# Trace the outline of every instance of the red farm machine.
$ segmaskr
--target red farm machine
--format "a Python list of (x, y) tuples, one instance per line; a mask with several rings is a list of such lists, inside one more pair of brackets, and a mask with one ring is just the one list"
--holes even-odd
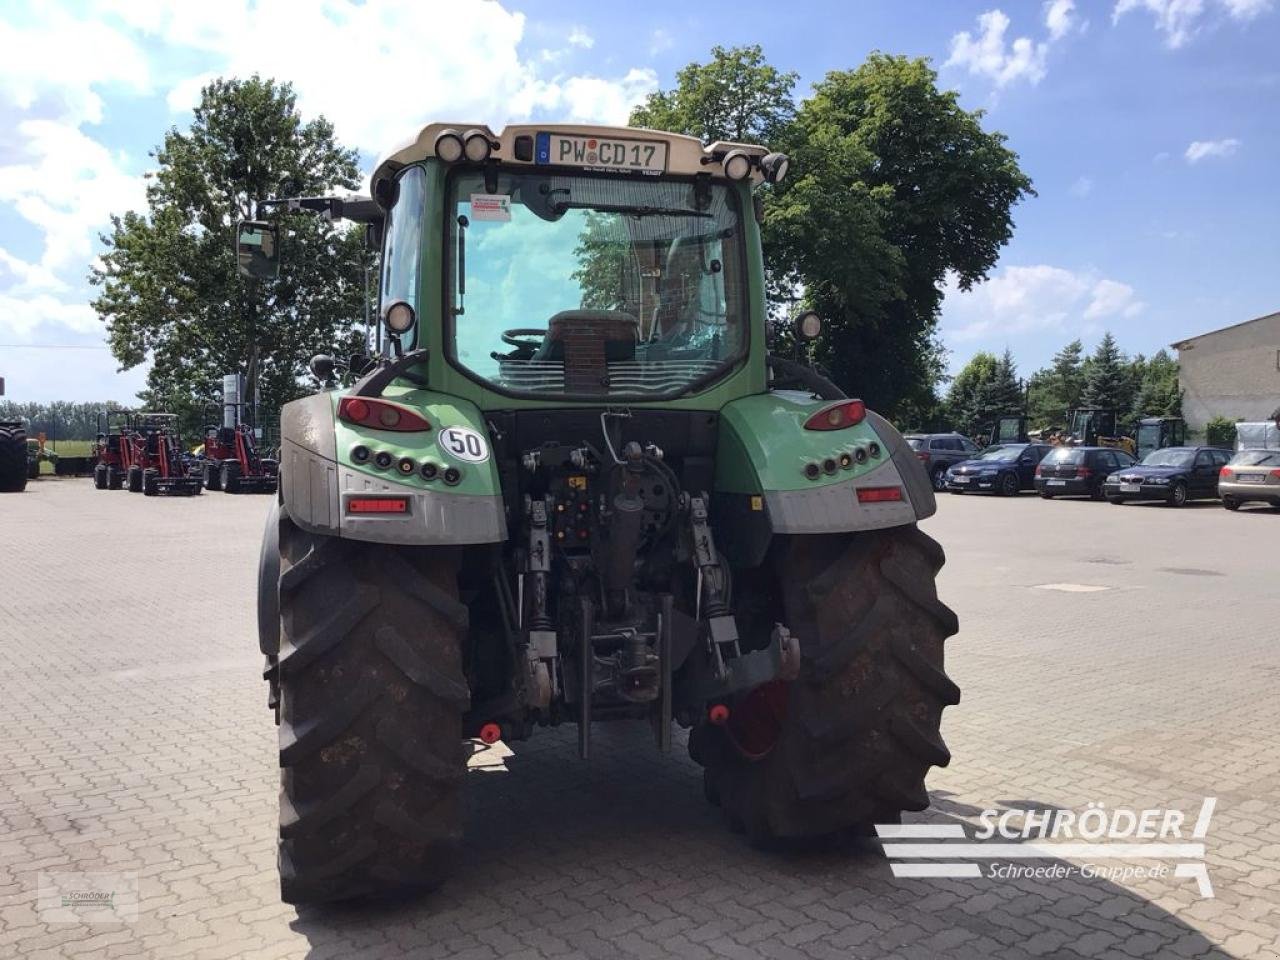
[(135, 414), (129, 445), (129, 460), (126, 472), (127, 488), (132, 492), (142, 492), (145, 496), (168, 495), (190, 496), (199, 494), (202, 489), (201, 476), (196, 472), (190, 472), (183, 454), (177, 418), (174, 414), (149, 412)]
[(95, 463), (93, 470), (94, 485), (96, 489), (117, 490), (122, 488), (131, 462), (132, 440), (134, 432), (132, 411), (103, 411), (98, 418), (98, 429), (93, 447), (93, 456)]
[(245, 493), (276, 493), (278, 481), (278, 461), (260, 454), (253, 428), (242, 421), (229, 426), (225, 421), (223, 425), (210, 424), (205, 427), (204, 446), (203, 481), (205, 488), (212, 491), (219, 490), (232, 494)]

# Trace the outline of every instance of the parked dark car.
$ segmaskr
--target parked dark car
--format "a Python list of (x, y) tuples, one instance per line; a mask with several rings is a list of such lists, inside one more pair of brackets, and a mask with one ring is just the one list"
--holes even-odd
[(1262, 501), (1280, 509), (1280, 450), (1256, 449), (1239, 450), (1227, 466), (1221, 468), (1219, 480), (1219, 492), (1224, 508), (1237, 511), (1242, 504), (1253, 501)]
[(1161, 501), (1179, 508), (1192, 499), (1217, 499), (1219, 472), (1233, 457), (1230, 449), (1203, 447), (1169, 447), (1151, 452), (1141, 462), (1111, 474), (1104, 480), (1103, 491), (1110, 503), (1121, 504), (1127, 501)]
[(946, 472), (952, 465), (971, 458), (980, 451), (977, 445), (965, 437), (957, 433), (938, 434), (912, 434), (905, 437), (930, 476), (934, 489), (941, 492), (946, 486)]
[(1017, 495), (1020, 491), (1034, 489), (1035, 468), (1052, 447), (1046, 444), (1006, 443), (989, 446), (975, 458), (958, 463), (949, 469), (946, 476), (946, 487), (950, 492), (984, 491), (1006, 496)]
[(1108, 447), (1064, 445), (1053, 447), (1035, 469), (1035, 487), (1040, 496), (1046, 499), (1062, 496), (1086, 496), (1102, 500), (1104, 479), (1118, 469), (1129, 467), (1137, 461), (1122, 449)]

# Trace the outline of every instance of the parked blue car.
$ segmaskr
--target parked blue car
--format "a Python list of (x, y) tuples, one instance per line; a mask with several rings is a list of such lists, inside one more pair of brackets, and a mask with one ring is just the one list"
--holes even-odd
[(954, 465), (947, 472), (946, 489), (953, 493), (963, 493), (969, 491), (991, 492), (1005, 496), (1013, 496), (1024, 490), (1033, 489), (1036, 466), (1052, 447), (1048, 444), (1012, 443), (992, 445), (983, 450), (978, 457)]

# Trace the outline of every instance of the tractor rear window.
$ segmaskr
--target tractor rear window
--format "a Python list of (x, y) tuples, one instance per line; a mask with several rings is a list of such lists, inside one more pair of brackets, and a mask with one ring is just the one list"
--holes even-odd
[(747, 345), (748, 299), (743, 238), (736, 197), (728, 186), (653, 179), (501, 172), (486, 185), (482, 172), (463, 170), (451, 175), (447, 210), (449, 267), (446, 313), (451, 331), (451, 360), (470, 373), (506, 392), (536, 395), (661, 397), (710, 380), (744, 355)]

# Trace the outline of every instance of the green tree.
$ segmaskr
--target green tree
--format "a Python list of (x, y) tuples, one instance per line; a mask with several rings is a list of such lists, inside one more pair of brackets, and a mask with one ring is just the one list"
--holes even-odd
[(1077, 338), (1062, 348), (1054, 356), (1050, 366), (1033, 374), (1028, 383), (1028, 415), (1031, 427), (1035, 428), (1067, 425), (1067, 412), (1081, 405), (1081, 400), (1084, 390), (1084, 375), (1082, 362), (1083, 343)]
[(792, 93), (798, 74), (794, 72), (781, 72), (767, 63), (760, 45), (728, 48), (714, 46), (708, 64), (690, 63), (677, 74), (675, 90), (651, 93), (644, 103), (632, 109), (629, 125), (694, 135), (707, 142), (719, 140), (766, 143), (776, 141), (792, 120), (796, 111)]
[(1002, 135), (982, 129), (982, 113), (962, 110), (954, 92), (938, 90), (935, 73), (925, 60), (874, 54), (859, 69), (829, 73), (800, 108), (782, 143), (795, 160), (795, 175), (770, 193), (766, 203), (765, 238), (776, 287), (803, 289), (805, 299), (827, 319), (827, 331), (818, 347), (817, 356), (838, 383), (892, 414), (907, 405), (923, 406), (943, 370), (943, 353), (935, 331), (944, 279), (951, 275), (962, 290), (984, 279), (1013, 231), (1012, 206), (1032, 189)]
[(1132, 402), (1131, 384), (1126, 369), (1128, 363), (1112, 334), (1107, 331), (1093, 353), (1085, 370), (1085, 384), (1083, 397), (1084, 405), (1105, 408), (1114, 408), (1122, 417), (1129, 410)]
[(973, 434), (982, 426), (988, 401), (993, 392), (992, 387), (1000, 377), (1001, 360), (991, 353), (979, 352), (972, 357), (951, 382), (943, 406), (950, 427), (964, 434)]
[(248, 281), (236, 274), (234, 224), (255, 214), (259, 202), (267, 198), (316, 194), (357, 185), (356, 152), (337, 145), (332, 125), (322, 117), (303, 122), (291, 86), (256, 77), (246, 80), (215, 80), (203, 89), (189, 132), (171, 129), (153, 155), (157, 168), (147, 189), (148, 211), (113, 217), (111, 234), (102, 238), (107, 248), (90, 280), (102, 289), (92, 305), (107, 325), (109, 345), (124, 369), (152, 359), (145, 401), (200, 419), (200, 407), (214, 399), (223, 373), (245, 372), (267, 415), (298, 393), (308, 357), (322, 349), (350, 348), (363, 339), (352, 329), (363, 313), (363, 247), (356, 230), (341, 231), (319, 217), (304, 214), (282, 217), (282, 268), (276, 280)]
[(1149, 359), (1143, 362), (1136, 378), (1136, 393), (1132, 411), (1133, 420), (1148, 417), (1181, 417), (1181, 392), (1178, 382), (1178, 363), (1163, 348)]

